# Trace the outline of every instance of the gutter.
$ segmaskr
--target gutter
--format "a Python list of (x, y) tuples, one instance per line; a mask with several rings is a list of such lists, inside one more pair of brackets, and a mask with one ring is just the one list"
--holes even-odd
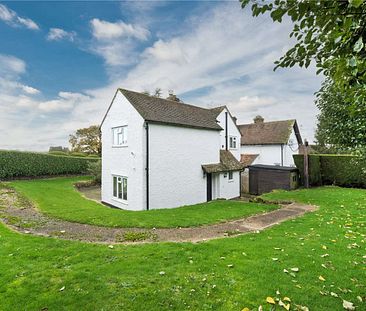
[(285, 166), (283, 164), (283, 154), (284, 146), (285, 145), (281, 144), (281, 166)]
[(149, 210), (149, 126), (148, 122), (145, 122), (146, 138), (146, 169), (145, 167), (146, 173), (146, 210)]
[(228, 113), (226, 110), (225, 115), (225, 149), (228, 150)]

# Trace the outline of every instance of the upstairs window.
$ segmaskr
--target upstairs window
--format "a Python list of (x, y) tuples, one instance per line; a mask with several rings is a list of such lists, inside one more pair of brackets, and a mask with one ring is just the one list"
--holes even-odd
[(127, 201), (127, 177), (117, 176), (113, 176), (113, 197), (120, 200)]
[(230, 136), (229, 139), (229, 145), (230, 149), (237, 149), (237, 137), (235, 136)]
[(126, 146), (127, 144), (127, 126), (123, 126), (119, 127), (116, 127), (112, 128), (113, 142), (113, 146)]

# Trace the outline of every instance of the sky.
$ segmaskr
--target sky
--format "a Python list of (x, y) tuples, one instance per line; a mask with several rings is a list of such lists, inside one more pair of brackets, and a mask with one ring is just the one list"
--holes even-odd
[(73, 2), (27, 2), (0, 2), (0, 149), (47, 151), (50, 146), (68, 146), (68, 135), (80, 128), (100, 123), (118, 87), (141, 91), (153, 91), (157, 88), (161, 88), (165, 97), (171, 89), (183, 102), (204, 107), (227, 105), (240, 124), (251, 123), (255, 115), (262, 115), (266, 121), (297, 119), (302, 136), (312, 142), (316, 125), (317, 110), (314, 104), (314, 94), (320, 87), (322, 77), (316, 75), (313, 66), (307, 69), (295, 68), (273, 70), (275, 62), (294, 44), (289, 37), (292, 22), (274, 23), (268, 16), (252, 17), (250, 8), (241, 9), (239, 1), (183, 1)]

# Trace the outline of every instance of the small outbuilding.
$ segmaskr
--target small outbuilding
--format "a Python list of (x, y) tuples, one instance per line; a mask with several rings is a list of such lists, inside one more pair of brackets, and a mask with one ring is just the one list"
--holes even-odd
[(257, 164), (249, 166), (249, 190), (250, 194), (257, 195), (271, 191), (277, 189), (292, 190), (298, 188), (299, 174), (298, 169), (294, 167), (277, 166)]

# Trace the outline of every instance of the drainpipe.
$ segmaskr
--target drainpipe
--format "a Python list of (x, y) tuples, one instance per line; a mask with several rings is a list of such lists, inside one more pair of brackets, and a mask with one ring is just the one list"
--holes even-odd
[(145, 122), (146, 138), (146, 169), (145, 167), (146, 173), (146, 210), (149, 210), (149, 126), (148, 122)]
[(228, 112), (225, 112), (225, 149), (228, 150)]
[(281, 166), (285, 166), (283, 164), (283, 154), (284, 146), (285, 145), (281, 144)]

